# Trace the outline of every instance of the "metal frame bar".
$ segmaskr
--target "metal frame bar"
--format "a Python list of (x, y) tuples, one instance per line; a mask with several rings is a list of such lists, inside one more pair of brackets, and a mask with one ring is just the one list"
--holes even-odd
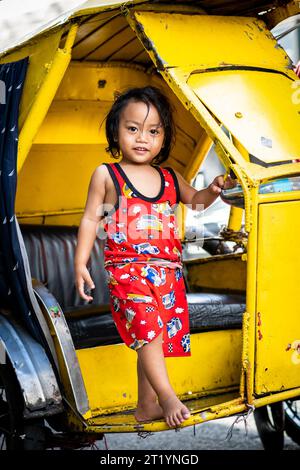
[(58, 48), (54, 57), (53, 61), (43, 82), (37, 94), (34, 102), (25, 121), (19, 136), (17, 171), (20, 171), (24, 163), (32, 145), (35, 137), (45, 117), (52, 102), (59, 85), (71, 60), (71, 52), (78, 28), (78, 24), (73, 24), (69, 30), (64, 49)]

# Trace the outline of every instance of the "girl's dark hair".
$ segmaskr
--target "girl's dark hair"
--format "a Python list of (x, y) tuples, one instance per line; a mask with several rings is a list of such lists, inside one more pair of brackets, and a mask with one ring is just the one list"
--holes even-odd
[(145, 86), (147, 87), (131, 88), (120, 94), (114, 102), (106, 118), (106, 136), (108, 143), (106, 151), (111, 153), (114, 158), (120, 158), (120, 149), (118, 141), (119, 120), (121, 112), (127, 105), (130, 101), (143, 102), (147, 105), (149, 113), (149, 110), (150, 103), (156, 108), (162, 122), (165, 134), (164, 143), (158, 155), (153, 159), (152, 163), (159, 164), (167, 160), (169, 156), (170, 151), (175, 139), (175, 128), (172, 113), (173, 112), (171, 104), (167, 97), (156, 87), (152, 86)]

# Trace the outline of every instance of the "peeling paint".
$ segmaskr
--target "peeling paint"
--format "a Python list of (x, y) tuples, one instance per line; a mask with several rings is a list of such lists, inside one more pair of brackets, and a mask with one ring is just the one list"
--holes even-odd
[(146, 36), (143, 25), (135, 19), (135, 27), (139, 38), (143, 44), (146, 50), (150, 52), (151, 50), (155, 56), (156, 65), (158, 70), (165, 70), (167, 67), (167, 63), (158, 55), (157, 51), (154, 46), (153, 42)]
[(296, 365), (300, 364), (300, 340), (295, 340), (291, 345), (291, 349), (295, 352), (293, 352), (291, 357), (292, 363)]
[(142, 425), (134, 425), (133, 428), (139, 430), (145, 429), (144, 428), (144, 426)]
[(61, 312), (59, 308), (57, 307), (59, 306), (51, 306), (53, 307), (49, 307), (49, 310), (52, 318), (56, 318), (61, 317)]
[(254, 34), (252, 33), (250, 33), (246, 31), (244, 31), (244, 32), (248, 38), (252, 41), (254, 38)]
[(253, 24), (255, 24), (257, 27), (259, 31), (263, 32), (264, 30), (265, 29), (261, 27), (258, 21), (254, 21)]
[(293, 364), (297, 365), (300, 364), (300, 340), (295, 340), (291, 343), (288, 343), (288, 344), (285, 350), (286, 352), (291, 351), (293, 351), (291, 356), (291, 360)]
[(136, 32), (138, 33), (143, 44), (147, 51), (148, 50), (153, 50), (153, 44), (145, 34), (143, 25), (139, 22), (137, 20), (136, 25)]
[(261, 321), (261, 315), (259, 311), (257, 315), (258, 317), (258, 321), (257, 325), (260, 326), (261, 326), (262, 322)]
[[(257, 326), (260, 327), (261, 327), (262, 323), (261, 317), (261, 313), (259, 311), (257, 314), (258, 319), (257, 322)], [(258, 329), (258, 333), (257, 331), (259, 341), (262, 340), (263, 336), (260, 329)]]

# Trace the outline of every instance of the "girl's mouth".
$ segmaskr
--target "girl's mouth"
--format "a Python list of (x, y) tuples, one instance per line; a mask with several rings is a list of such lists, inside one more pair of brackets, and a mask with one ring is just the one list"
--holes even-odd
[(138, 147), (134, 148), (135, 151), (140, 153), (144, 153), (148, 151), (148, 149), (143, 147)]

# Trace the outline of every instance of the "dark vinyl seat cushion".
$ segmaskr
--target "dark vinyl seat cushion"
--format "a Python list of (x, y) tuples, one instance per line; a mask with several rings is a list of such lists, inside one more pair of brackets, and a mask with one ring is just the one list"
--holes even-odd
[[(76, 349), (88, 348), (103, 345), (115, 344), (122, 342), (112, 318), (110, 309), (109, 294), (103, 260), (103, 240), (96, 239), (90, 258), (88, 266), (96, 287), (93, 304), (88, 304), (80, 298), (75, 288), (74, 265), (74, 259), (78, 227), (44, 226), (25, 225), (21, 228), (28, 256), (32, 277), (37, 279), (44, 283), (49, 290), (56, 298), (64, 311)], [(188, 293), (187, 296), (190, 320), (190, 333), (237, 328), (242, 328), (242, 316), (245, 309), (245, 296), (241, 295), (221, 293)]]
[(203, 293), (188, 293), (187, 296), (191, 331), (207, 331), (219, 329), (223, 329), (242, 328), (242, 317), (245, 310), (245, 295), (240, 294), (214, 293)]
[[(242, 318), (245, 307), (245, 298), (241, 295), (215, 294), (206, 293), (187, 293), (190, 323), (190, 333), (219, 330), (236, 329), (242, 327)], [(109, 305), (102, 307), (102, 311), (97, 310), (97, 307), (86, 307), (83, 309), (76, 309), (65, 312), (66, 317), (76, 349), (88, 348), (97, 346), (114, 344), (122, 342), (112, 318)]]
[[(45, 284), (58, 301), (63, 310), (81, 306), (86, 306), (86, 301), (80, 298), (75, 285), (74, 262), (75, 250), (77, 242), (77, 235), (78, 227), (72, 226), (51, 226), (21, 225), (21, 229), (29, 261), (32, 277), (37, 279)], [(103, 250), (103, 240), (96, 238), (88, 264), (88, 268), (96, 287), (94, 295), (94, 303), (98, 305), (109, 304), (109, 292), (106, 286), (106, 273), (104, 269)]]

